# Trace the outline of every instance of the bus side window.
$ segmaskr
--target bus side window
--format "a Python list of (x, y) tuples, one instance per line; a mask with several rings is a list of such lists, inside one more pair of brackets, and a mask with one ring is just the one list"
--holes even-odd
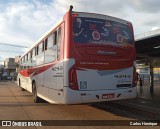
[(43, 48), (43, 42), (41, 42), (37, 47), (38, 54), (36, 60), (36, 64), (38, 65), (42, 65), (44, 61), (44, 57)]
[(26, 56), (26, 61), (28, 61), (28, 53)]
[(24, 57), (24, 61), (23, 65), (24, 67), (22, 68), (26, 69), (26, 54)]
[(47, 39), (48, 39), (47, 42), (47, 50), (45, 52), (45, 63), (47, 63), (52, 62), (56, 60), (56, 44), (55, 46), (56, 42), (55, 43), (56, 37), (55, 39), (56, 35), (56, 32), (54, 32), (54, 33), (50, 35)]
[(26, 54), (28, 55), (27, 68), (30, 68), (30, 53)]
[(38, 46), (38, 52), (40, 55), (43, 51), (42, 43), (41, 42)]
[(37, 51), (36, 47), (34, 48), (35, 52), (35, 57), (37, 55)]
[(28, 54), (26, 54), (26, 60), (25, 64), (26, 66), (26, 70), (28, 67)]
[(30, 53), (30, 58), (32, 63), (32, 50)]
[(40, 54), (39, 53), (39, 44), (36, 48), (36, 55)]
[(57, 44), (57, 31), (55, 31), (53, 35), (53, 46)]
[(60, 54), (61, 40), (61, 27), (58, 28), (57, 42), (57, 50), (58, 48), (57, 53), (57, 60), (60, 60)]
[(32, 54), (33, 59), (35, 56), (35, 49), (33, 49)]
[(32, 59), (33, 55), (32, 54), (32, 49), (30, 52), (30, 67), (32, 67)]
[(42, 43), (42, 53), (44, 50), (44, 40)]
[(23, 58), (23, 63), (25, 63), (25, 55)]
[(33, 48), (32, 53), (32, 66), (34, 67), (36, 64), (36, 48)]
[(56, 30), (53, 34), (53, 40), (52, 44), (53, 52), (54, 60), (53, 61), (57, 60), (56, 59), (56, 55), (57, 51), (56, 53), (57, 49), (57, 45), (56, 47), (57, 41), (57, 32)]
[(48, 40), (48, 38), (46, 38), (44, 42), (44, 47), (43, 45), (44, 48), (43, 49), (45, 52), (45, 63), (48, 63), (48, 59), (47, 54), (48, 56), (47, 52)]
[(48, 38), (46, 38), (45, 41), (45, 50), (47, 50), (48, 42)]

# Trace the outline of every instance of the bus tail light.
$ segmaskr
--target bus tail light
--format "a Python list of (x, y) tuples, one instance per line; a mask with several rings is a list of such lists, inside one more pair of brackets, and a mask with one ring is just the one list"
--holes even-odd
[(133, 78), (132, 85), (134, 88), (137, 84), (138, 80), (137, 72), (136, 71), (136, 67), (134, 65), (133, 70)]
[(77, 81), (76, 71), (75, 66), (72, 66), (69, 71), (69, 87), (74, 90), (79, 90), (79, 89)]

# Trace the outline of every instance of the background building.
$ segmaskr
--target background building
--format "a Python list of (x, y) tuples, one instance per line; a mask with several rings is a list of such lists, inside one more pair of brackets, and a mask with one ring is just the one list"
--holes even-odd
[(2, 78), (3, 70), (4, 68), (2, 67), (4, 66), (0, 64), (0, 81)]
[(1, 71), (2, 75), (2, 78), (6, 79), (9, 78), (7, 79), (11, 78), (14, 78), (15, 79), (17, 75), (18, 71), (18, 63), (20, 56), (16, 56), (15, 58), (6, 58), (4, 61), (4, 69), (3, 67)]
[(3, 74), (7, 74), (7, 76), (10, 76), (10, 74), (16, 72), (16, 70), (17, 64), (15, 62), (15, 58), (8, 58), (4, 60), (4, 68), (5, 72), (8, 72)]

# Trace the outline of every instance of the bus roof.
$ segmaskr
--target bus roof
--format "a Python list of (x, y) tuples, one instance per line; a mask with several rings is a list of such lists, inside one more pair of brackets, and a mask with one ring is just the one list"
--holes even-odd
[(107, 15), (94, 13), (84, 12), (73, 12), (73, 14), (78, 14), (78, 17), (82, 17), (80, 16), (85, 17), (98, 18), (105, 19), (113, 21), (119, 22), (123, 24), (131, 23), (130, 24), (132, 23), (126, 20), (111, 16)]

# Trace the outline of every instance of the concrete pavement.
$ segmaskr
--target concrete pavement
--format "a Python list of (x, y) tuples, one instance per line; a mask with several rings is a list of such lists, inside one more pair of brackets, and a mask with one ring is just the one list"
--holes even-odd
[[(104, 111), (89, 105), (57, 105), (46, 103), (41, 103), (37, 104), (33, 103), (32, 96), (32, 94), (27, 91), (21, 91), (21, 89), (13, 82), (0, 82), (0, 120), (133, 120), (136, 118), (133, 118), (131, 114), (130, 117), (123, 115), (113, 113), (108, 111)], [(93, 126), (93, 128), (91, 124), (91, 126), (83, 127), (84, 126), (78, 127), (73, 126), (71, 127), (64, 127), (70, 129), (68, 128), (76, 129), (74, 128), (91, 129), (106, 129), (106, 126), (102, 127)], [(33, 129), (38, 128), (42, 129), (53, 128), (57, 129), (58, 128), (65, 128), (63, 127), (59, 127), (55, 126), (49, 127), (44, 126), (46, 127), (23, 127), (24, 128), (29, 128)], [(113, 128), (113, 129), (118, 127), (110, 127)], [(123, 127), (127, 129), (129, 127)], [(15, 127), (18, 128), (23, 128), (21, 127)], [(118, 128), (121, 129), (121, 128), (122, 127)]]
[(137, 92), (138, 94), (136, 99), (126, 100), (116, 101), (115, 104), (119, 104), (119, 106), (122, 106), (124, 108), (129, 109), (127, 110), (134, 109), (137, 111), (134, 113), (138, 113), (138, 110), (140, 114), (145, 115), (151, 118), (152, 119), (160, 120), (160, 84), (155, 84), (154, 89), (154, 93), (151, 94), (150, 91), (150, 86), (149, 84), (144, 84), (146, 85), (143, 85), (141, 89), (138, 84), (137, 88)]

